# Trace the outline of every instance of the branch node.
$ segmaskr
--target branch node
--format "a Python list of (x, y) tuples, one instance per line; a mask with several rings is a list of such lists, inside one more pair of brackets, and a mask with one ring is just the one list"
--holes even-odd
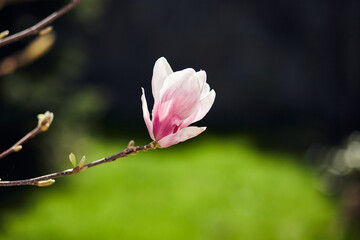
[(78, 173), (87, 169), (89, 167), (87, 166), (82, 166), (81, 168), (80, 166)]
[(160, 147), (157, 141), (154, 141), (149, 144), (151, 149), (155, 149), (159, 147)]
[(76, 174), (87, 169), (89, 167), (85, 165), (86, 166), (83, 166), (79, 167), (81, 166), (76, 166), (76, 167), (72, 169), (72, 174)]

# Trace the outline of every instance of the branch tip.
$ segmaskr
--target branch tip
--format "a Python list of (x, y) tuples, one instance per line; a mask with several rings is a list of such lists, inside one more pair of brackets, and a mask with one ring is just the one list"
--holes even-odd
[(0, 154), (0, 159), (6, 156), (11, 153), (20, 151), (22, 148), (22, 144), (38, 134), (47, 130), (50, 126), (53, 120), (54, 116), (52, 112), (47, 111), (43, 114), (39, 114), (38, 117), (38, 124), (33, 130), (28, 133), (11, 147)]
[(43, 114), (39, 114), (38, 117), (38, 128), (39, 126), (42, 132), (47, 131), (51, 124), (54, 118), (54, 114), (51, 112), (47, 111)]

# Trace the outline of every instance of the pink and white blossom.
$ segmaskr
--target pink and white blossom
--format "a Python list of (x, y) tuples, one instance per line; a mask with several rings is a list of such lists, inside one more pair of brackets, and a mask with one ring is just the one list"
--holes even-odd
[(197, 72), (193, 69), (189, 68), (179, 71), (173, 72), (165, 57), (161, 57), (156, 62), (153, 70), (152, 85), (152, 91), (154, 99), (154, 103), (151, 120), (144, 91), (142, 87), (142, 106), (144, 119), (151, 138), (158, 143), (159, 147), (167, 147), (185, 141), (198, 135), (204, 131), (207, 127), (197, 127), (189, 125), (202, 119), (210, 109), (214, 102), (215, 98), (215, 91), (210, 89), (209, 85), (206, 82), (206, 72), (202, 70)]

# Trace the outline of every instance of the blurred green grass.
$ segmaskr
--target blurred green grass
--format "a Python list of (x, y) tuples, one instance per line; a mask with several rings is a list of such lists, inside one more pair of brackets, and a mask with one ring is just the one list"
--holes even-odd
[[(198, 141), (192, 140), (169, 148), (144, 152), (87, 170), (78, 175), (60, 179), (52, 186), (47, 188), (36, 188), (27, 201), (27, 206), (5, 212), (1, 217), (4, 224), (0, 232), (0, 239), (127, 239), (131, 240), (188, 239), (210, 240), (215, 239), (275, 239), (279, 240), (340, 239), (340, 229), (335, 228), (336, 210), (332, 203), (314, 188), (315, 175), (295, 161), (293, 157), (280, 154), (260, 152), (249, 143), (238, 138), (224, 140), (213, 138), (202, 138)], [(88, 138), (83, 145), (88, 159), (93, 160), (116, 153), (125, 146), (124, 142), (103, 142)]]

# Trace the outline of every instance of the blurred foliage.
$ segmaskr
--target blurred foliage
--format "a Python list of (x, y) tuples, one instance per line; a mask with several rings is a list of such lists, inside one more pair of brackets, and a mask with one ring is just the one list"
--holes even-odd
[(77, 20), (85, 24), (94, 24), (99, 18), (103, 16), (104, 12), (104, 7), (106, 0), (86, 0), (86, 2), (79, 5), (74, 10)]
[(312, 162), (318, 162), (318, 168), (323, 182), (319, 186), (323, 192), (330, 196), (335, 196), (338, 200), (340, 204), (340, 215), (339, 219), (346, 225), (346, 239), (356, 240), (360, 239), (360, 156), (360, 132), (354, 132), (341, 144), (338, 146), (315, 146), (309, 150), (307, 154), (309, 159)]
[[(60, 179), (50, 188), (33, 188), (27, 200), (27, 207), (21, 207), (1, 214), (2, 227), (0, 235), (0, 239), (50, 239), (89, 239), (140, 239), (144, 240), (175, 239), (262, 239), (290, 240), (319, 239), (341, 239), (341, 229), (336, 225), (334, 205), (314, 188), (315, 176), (303, 167), (298, 165), (292, 156), (269, 153), (261, 153), (246, 142), (235, 138), (226, 140), (212, 139), (204, 136), (198, 138), (198, 143), (194, 140), (169, 148), (140, 153), (134, 156), (88, 170), (78, 175)], [(101, 141), (87, 137), (75, 146), (77, 156), (85, 151), (89, 161), (118, 152), (127, 143), (116, 141)], [(63, 165), (70, 167), (70, 163), (65, 157)]]

